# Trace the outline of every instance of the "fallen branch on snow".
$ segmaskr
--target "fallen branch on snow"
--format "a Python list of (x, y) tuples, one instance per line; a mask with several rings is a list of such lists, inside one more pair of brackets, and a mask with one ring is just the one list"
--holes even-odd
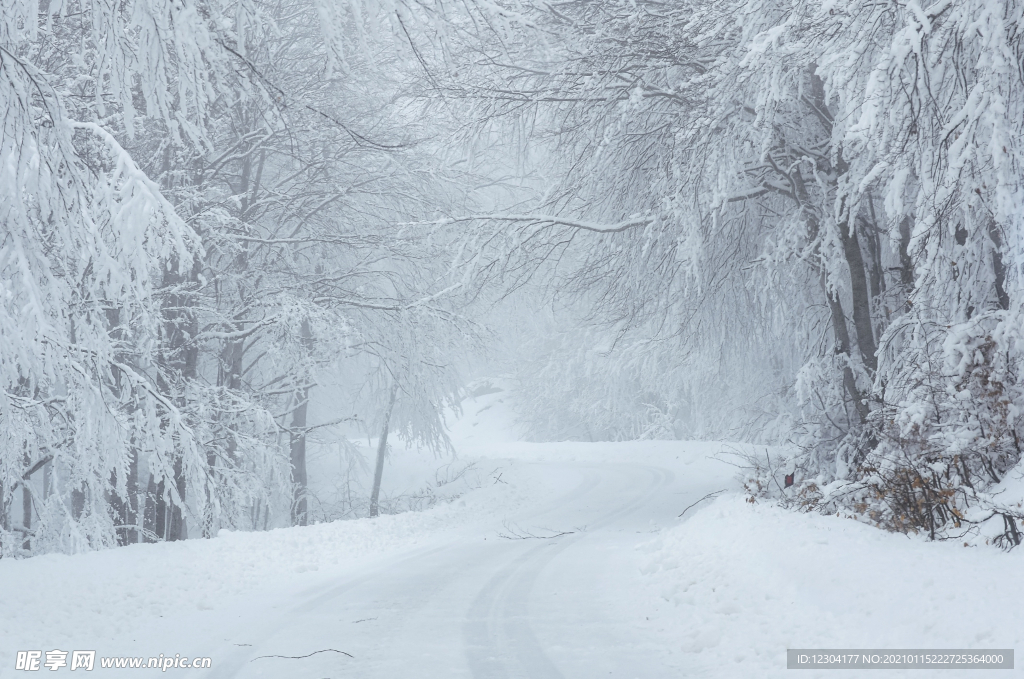
[(728, 489), (723, 489), (708, 494), (704, 496), (684, 509), (682, 513), (679, 514), (677, 518), (681, 518), (685, 513), (687, 511), (701, 502), (709, 498), (716, 496), (721, 493), (726, 491)]
[(294, 656), (272, 655), (260, 656), (252, 659), (250, 662), (259, 659), (270, 658), (301, 659), (311, 657), (311, 656), (326, 652), (333, 652), (345, 655), (351, 658), (355, 657), (346, 652), (335, 649), (322, 649), (309, 654), (301, 656)]
[(574, 534), (577, 532), (583, 532), (585, 527), (581, 528), (577, 527), (573, 530), (569, 531), (561, 531), (557, 532), (550, 529), (542, 529), (552, 533), (548, 535), (539, 535), (525, 531), (517, 526), (514, 527), (507, 523), (503, 523), (507, 533), (498, 533), (498, 537), (513, 540), (538, 539), (551, 539), (566, 535)]

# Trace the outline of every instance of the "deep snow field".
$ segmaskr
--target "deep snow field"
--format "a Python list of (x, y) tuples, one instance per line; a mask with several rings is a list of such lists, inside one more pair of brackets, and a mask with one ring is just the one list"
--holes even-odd
[[(53, 555), (0, 563), (0, 677), (35, 675), (14, 669), (17, 650), (96, 650), (98, 656), (210, 656), (211, 670), (168, 669), (169, 677), (265, 676), (286, 679), (389, 676), (404, 679), (436, 677), (612, 677), (656, 679), (674, 677), (887, 676), (976, 676), (968, 670), (786, 671), (786, 648), (1024, 648), (1024, 549), (1010, 552), (889, 534), (847, 519), (795, 513), (748, 500), (740, 491), (726, 444), (673, 442), (587, 443), (530, 443), (519, 441), (504, 391), (466, 400), (463, 416), (452, 425), (457, 461), (398, 448), (385, 471), (385, 497), (433, 492), (433, 506), (422, 511), (256, 533), (222, 532), (216, 539), (145, 545), (73, 556)], [(156, 670), (100, 669), (86, 676), (155, 676)], [(328, 474), (332, 461), (313, 462), (310, 477)], [(728, 491), (699, 503), (678, 519), (679, 512), (711, 491)], [(320, 482), (318, 492), (330, 503), (330, 482)], [(1021, 676), (1021, 670), (1002, 671), (991, 676)]]

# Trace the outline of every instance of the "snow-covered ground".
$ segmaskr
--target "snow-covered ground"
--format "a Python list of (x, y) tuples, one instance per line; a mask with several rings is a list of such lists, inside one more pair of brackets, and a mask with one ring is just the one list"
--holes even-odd
[[(211, 669), (167, 669), (172, 676), (209, 678), (258, 677), (289, 679), (334, 677), (431, 679), (435, 677), (568, 678), (770, 677), (786, 675), (786, 648), (1020, 648), (1024, 632), (1024, 554), (889, 535), (846, 519), (799, 514), (744, 500), (732, 476), (736, 469), (715, 458), (724, 444), (667, 442), (597, 443), (527, 443), (518, 441), (503, 391), (471, 398), (452, 430), (461, 465), (475, 463), (472, 476), (425, 511), (255, 533), (223, 533), (215, 539), (133, 547), (97, 553), (0, 562), (0, 677), (26, 675), (14, 669), (17, 650), (96, 650), (98, 657), (204, 656), (212, 659)], [(404, 451), (387, 467), (393, 495), (438, 483), (437, 467), (450, 463)], [(872, 671), (869, 676), (965, 676), (964, 671)], [(725, 488), (728, 492), (677, 515), (702, 496)], [(97, 668), (91, 674), (115, 677), (127, 670)], [(156, 670), (133, 670), (132, 675), (155, 676)], [(798, 676), (836, 676), (812, 670)]]
[[(925, 541), (886, 533), (847, 519), (800, 514), (761, 504), (751, 505), (738, 495), (718, 499), (643, 547), (651, 555), (643, 570), (665, 604), (658, 614), (661, 623), (674, 631), (676, 646), (693, 676), (774, 676), (784, 674), (785, 648), (912, 649), (969, 648), (1024, 649), (1024, 554)], [(935, 677), (975, 676), (971, 670), (942, 670)], [(930, 671), (908, 670), (892, 676), (931, 676)], [(800, 676), (834, 676), (833, 671), (801, 672)], [(996, 676), (1019, 675), (1021, 671), (1002, 671)], [(889, 674), (871, 671), (868, 676), (879, 677)]]

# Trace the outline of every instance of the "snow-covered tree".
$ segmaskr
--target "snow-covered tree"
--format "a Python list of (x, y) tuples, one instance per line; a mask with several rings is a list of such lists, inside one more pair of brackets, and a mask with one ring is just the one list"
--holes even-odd
[(90, 548), (141, 541), (213, 534), (219, 526), (263, 527), (282, 502), (303, 523), (305, 437), (312, 426), (305, 414), (320, 367), (357, 354), (373, 333), (402, 335), (424, 315), (447, 323), (449, 284), (428, 232), (410, 232), (405, 224), (433, 216), (461, 195), (450, 187), (454, 174), (435, 158), (437, 133), (396, 97), (409, 63), (372, 30), (382, 11), (329, 11), (311, 2), (154, 3), (143, 0), (115, 5), (78, 4), (6, 3), (0, 12), (0, 92), (4, 107), (1, 268), (4, 291), (0, 362), (4, 383), (0, 414), (5, 436), (0, 453), (0, 539), (3, 554)]
[(895, 529), (936, 531), (1001, 513), (1007, 541), (1020, 541), (1014, 517), (980, 492), (1019, 462), (1020, 301), (1022, 84), (1019, 3), (784, 2), (739, 0), (723, 3), (578, 2), (518, 5), (521, 29), (505, 41), (474, 42), (450, 91), (472, 103), (482, 128), (530, 129), (558, 170), (543, 197), (529, 210), (485, 216), (507, 262), (557, 261), (551, 287), (588, 306), (623, 357), (636, 343), (655, 340), (680, 369), (678, 378), (711, 409), (728, 406), (713, 395), (714, 383), (743, 378), (755, 400), (734, 405), (747, 412), (768, 401), (789, 441), (804, 452), (794, 461), (805, 500), (830, 509), (841, 503)]

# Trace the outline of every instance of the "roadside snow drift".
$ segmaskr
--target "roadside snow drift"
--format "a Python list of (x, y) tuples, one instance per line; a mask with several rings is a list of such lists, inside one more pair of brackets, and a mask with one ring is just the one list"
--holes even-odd
[[(886, 533), (853, 520), (790, 512), (771, 505), (751, 504), (738, 494), (719, 498), (641, 548), (649, 557), (643, 569), (660, 600), (667, 604), (658, 619), (678, 637), (678, 649), (686, 654), (693, 676), (742, 677), (785, 676), (786, 648), (925, 648), (1024, 648), (1024, 550), (1005, 553), (991, 547), (963, 547), (962, 543), (929, 543), (920, 538)], [(836, 677), (836, 671), (804, 670), (799, 677)], [(970, 670), (942, 670), (937, 677), (977, 676)], [(904, 670), (906, 676), (931, 677), (928, 670)], [(873, 669), (869, 674), (880, 679), (890, 673)]]

